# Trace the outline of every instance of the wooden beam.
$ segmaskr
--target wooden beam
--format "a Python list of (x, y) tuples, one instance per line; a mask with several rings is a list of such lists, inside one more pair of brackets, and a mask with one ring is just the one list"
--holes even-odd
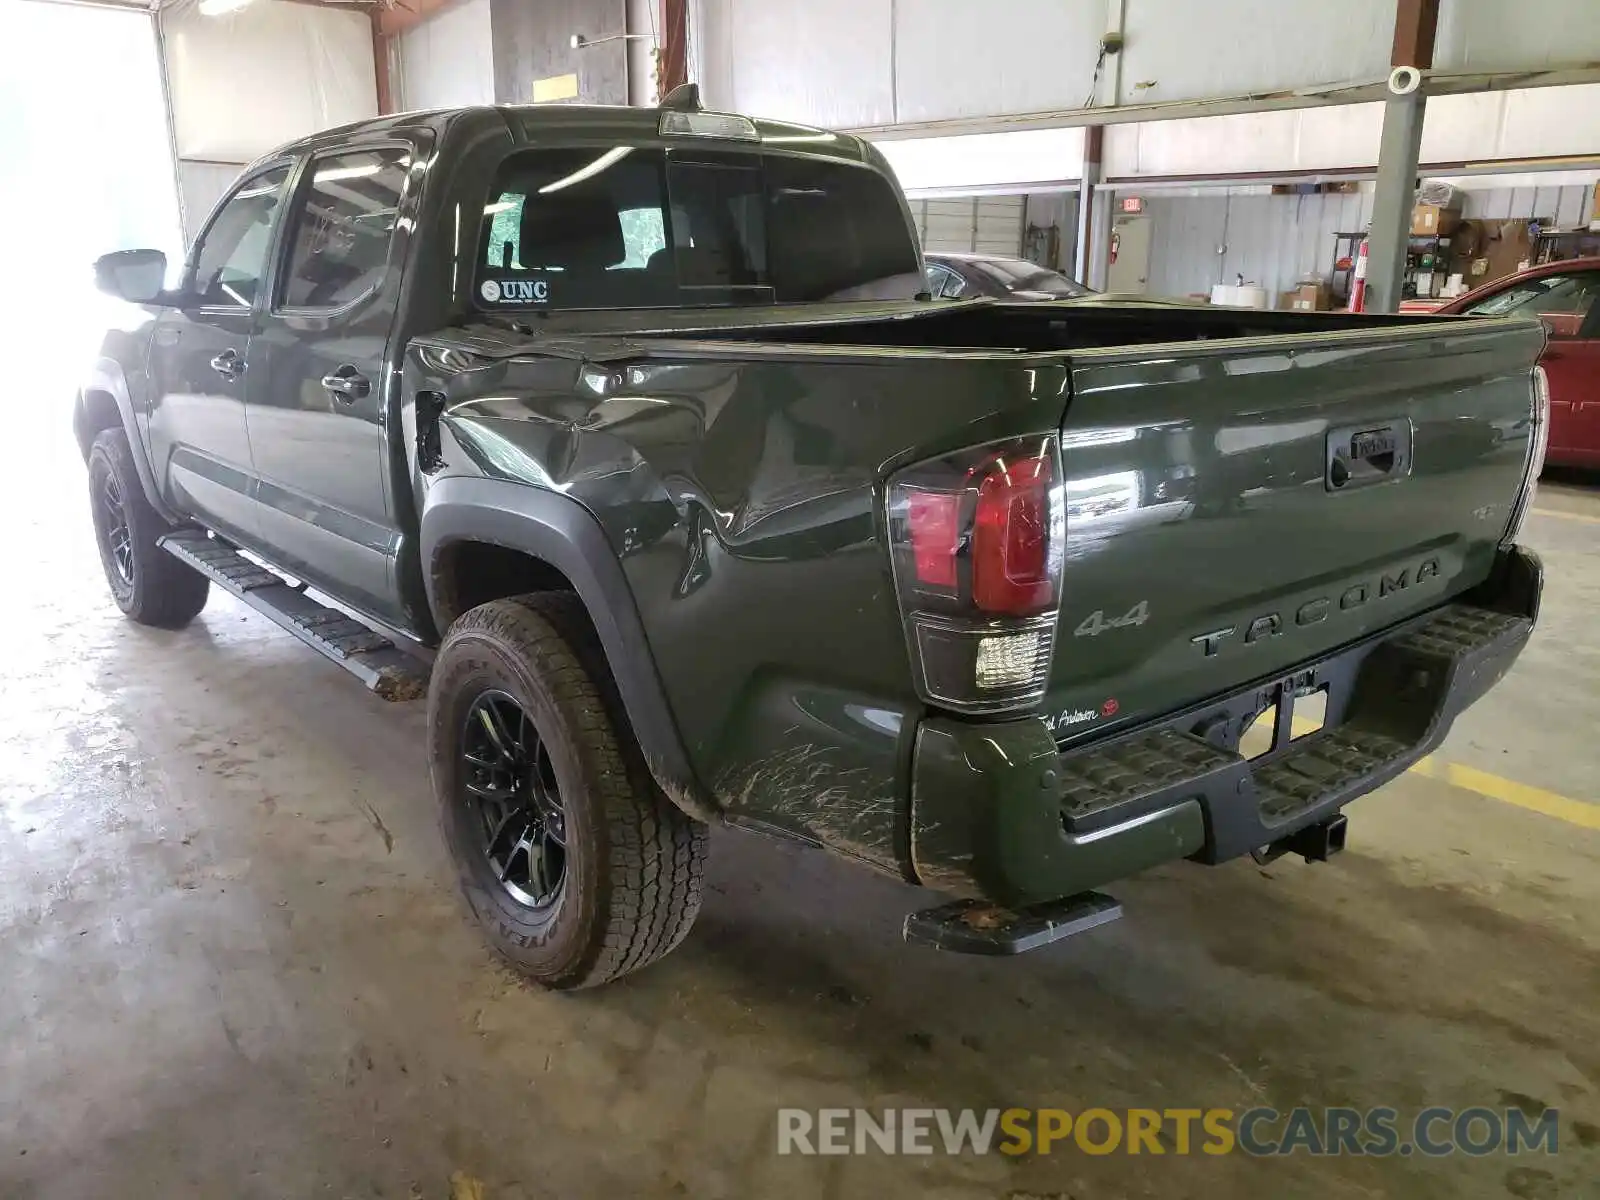
[(393, 91), (391, 71), (391, 54), (392, 38), (384, 34), (381, 27), (381, 11), (375, 9), (370, 14), (371, 21), (372, 49), (375, 73), (377, 110), (379, 115), (389, 115), (397, 110)]
[(1432, 69), (1440, 0), (1396, 0), (1395, 32), (1390, 65), (1397, 67), (1409, 66), (1424, 70)]
[(687, 0), (660, 0), (662, 17), (661, 42), (659, 50), (659, 74), (657, 96), (664, 96), (674, 88), (688, 81), (688, 19)]
[(395, 0), (392, 5), (379, 8), (376, 13), (379, 30), (384, 37), (392, 37), (413, 27), (440, 11), (453, 5), (458, 0)]

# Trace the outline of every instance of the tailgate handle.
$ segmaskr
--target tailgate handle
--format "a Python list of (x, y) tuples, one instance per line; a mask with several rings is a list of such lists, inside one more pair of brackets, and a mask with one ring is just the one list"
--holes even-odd
[(1328, 491), (1345, 491), (1407, 477), (1411, 472), (1412, 429), (1408, 418), (1390, 422), (1343, 428), (1329, 432), (1327, 439), (1325, 486)]

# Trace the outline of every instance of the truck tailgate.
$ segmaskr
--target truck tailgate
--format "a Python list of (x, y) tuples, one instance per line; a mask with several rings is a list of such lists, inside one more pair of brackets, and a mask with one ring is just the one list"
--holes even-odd
[(1417, 327), (1076, 352), (1072, 357), (1071, 396), (1062, 428), (1067, 510), (1067, 561), (1053, 673), (1042, 711), (1059, 742), (1097, 735), (1279, 673), (1442, 603), (1486, 578), (1521, 486), (1529, 444), (1531, 375), (1544, 335), (1533, 323), (1420, 321)]

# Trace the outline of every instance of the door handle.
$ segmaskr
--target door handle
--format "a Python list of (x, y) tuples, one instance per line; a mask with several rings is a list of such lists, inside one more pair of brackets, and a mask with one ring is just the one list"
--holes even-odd
[(345, 364), (321, 378), (321, 385), (332, 394), (335, 400), (347, 404), (367, 396), (371, 389), (370, 380), (351, 365)]
[(230, 380), (236, 380), (245, 371), (245, 360), (239, 355), (237, 351), (230, 348), (222, 352), (210, 360), (210, 367), (224, 378)]

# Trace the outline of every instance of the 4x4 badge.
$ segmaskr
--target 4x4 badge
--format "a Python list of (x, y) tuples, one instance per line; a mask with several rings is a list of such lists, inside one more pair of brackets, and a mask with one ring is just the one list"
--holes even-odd
[(1103, 610), (1096, 610), (1087, 616), (1074, 630), (1074, 637), (1094, 637), (1114, 629), (1141, 626), (1149, 619), (1149, 608), (1148, 601), (1142, 600), (1121, 616), (1111, 619), (1105, 617)]

